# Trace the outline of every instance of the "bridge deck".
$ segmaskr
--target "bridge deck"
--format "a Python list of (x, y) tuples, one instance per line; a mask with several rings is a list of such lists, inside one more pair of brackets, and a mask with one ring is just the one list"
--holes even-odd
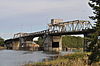
[(21, 38), (31, 38), (38, 37), (46, 35), (54, 36), (67, 35), (74, 35), (83, 34), (87, 34), (95, 32), (96, 31), (92, 29), (88, 29), (86, 30), (79, 31), (67, 32), (63, 32), (53, 31), (49, 31), (47, 30), (33, 33), (30, 33), (26, 36), (19, 37), (6, 40), (5, 42), (10, 41), (19, 40)]

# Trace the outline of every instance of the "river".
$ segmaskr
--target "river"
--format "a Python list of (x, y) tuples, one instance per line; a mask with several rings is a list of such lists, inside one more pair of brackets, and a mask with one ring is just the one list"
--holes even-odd
[[(24, 64), (36, 62), (40, 62), (44, 60), (42, 59), (49, 58), (51, 56), (53, 56), (57, 54), (52, 54), (48, 53), (50, 54), (45, 53), (42, 51), (33, 51), (35, 52), (27, 51), (22, 51), (8, 50), (0, 50), (0, 66), (22, 66)], [(63, 55), (67, 53), (71, 53), (69, 52), (61, 52), (61, 55)]]
[(47, 54), (42, 51), (37, 51), (33, 52), (29, 51), (22, 51), (8, 50), (0, 50), (0, 66), (23, 66), (21, 65), (33, 62), (37, 62), (41, 61), (45, 58), (49, 58), (47, 57), (51, 56), (55, 54)]

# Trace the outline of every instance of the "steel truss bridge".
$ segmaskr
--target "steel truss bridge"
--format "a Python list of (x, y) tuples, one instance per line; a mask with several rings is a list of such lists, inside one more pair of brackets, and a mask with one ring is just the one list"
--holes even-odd
[(75, 20), (73, 21), (63, 22), (55, 24), (48, 24), (49, 28), (47, 30), (43, 30), (38, 32), (30, 33), (20, 33), (14, 34), (13, 40), (14, 39), (16, 39), (22, 37), (34, 36), (35, 37), (42, 36), (46, 34), (53, 35), (72, 35), (76, 34), (74, 35), (78, 34), (82, 34), (94, 32), (94, 30), (92, 30), (92, 26), (93, 27), (91, 23), (89, 21), (81, 20)]
[(54, 36), (69, 35), (76, 35), (81, 34), (85, 35), (95, 32), (92, 28), (93, 27), (91, 23), (89, 21), (81, 20), (77, 20), (64, 22), (61, 20), (56, 21), (58, 20), (53, 21), (55, 20), (51, 20), (51, 22), (52, 23), (48, 24), (48, 29), (37, 32), (31, 33), (18, 33), (13, 35), (15, 36), (11, 39), (8, 39), (4, 42), (7, 43), (18, 40), (21, 38), (25, 38), (23, 39), (28, 40), (35, 38), (33, 37), (39, 37), (47, 35)]

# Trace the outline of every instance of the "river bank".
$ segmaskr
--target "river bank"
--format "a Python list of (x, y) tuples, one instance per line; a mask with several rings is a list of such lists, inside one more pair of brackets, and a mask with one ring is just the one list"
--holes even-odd
[[(24, 65), (27, 66), (89, 66), (88, 63), (88, 58), (87, 53), (71, 53), (73, 54), (69, 54), (62, 56), (55, 56), (55, 58), (54, 59), (49, 61), (50, 60), (46, 60), (42, 62), (35, 63), (29, 64)], [(95, 63), (90, 66), (99, 66), (100, 64), (99, 63)]]

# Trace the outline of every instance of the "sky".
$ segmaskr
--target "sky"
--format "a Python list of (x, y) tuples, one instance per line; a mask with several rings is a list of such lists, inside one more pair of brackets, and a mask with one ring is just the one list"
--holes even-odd
[(89, 6), (88, 3), (89, 0), (0, 0), (0, 37), (4, 38), (5, 39), (12, 38), (13, 36), (13, 34), (21, 32), (35, 32), (47, 29), (48, 28), (47, 24), (49, 24), (52, 18), (53, 19), (63, 19), (64, 21), (75, 20), (91, 20), (88, 17), (92, 15), (93, 15), (92, 10)]

